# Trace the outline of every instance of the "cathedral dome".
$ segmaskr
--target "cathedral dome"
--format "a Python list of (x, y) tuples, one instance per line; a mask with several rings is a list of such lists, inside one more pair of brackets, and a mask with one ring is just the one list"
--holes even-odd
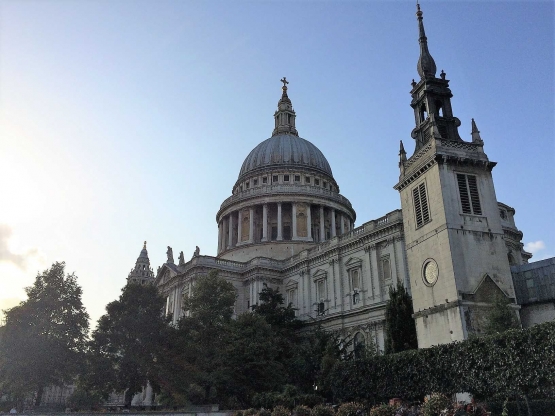
[(239, 179), (248, 174), (255, 171), (268, 168), (297, 167), (304, 167), (313, 169), (330, 176), (333, 177), (331, 168), (327, 160), (321, 151), (314, 145), (310, 142), (293, 134), (277, 134), (257, 145), (249, 154), (243, 163), (239, 175)]

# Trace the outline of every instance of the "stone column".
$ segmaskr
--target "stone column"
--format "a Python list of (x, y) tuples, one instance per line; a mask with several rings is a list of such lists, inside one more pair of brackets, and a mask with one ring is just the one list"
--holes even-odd
[(241, 243), (242, 239), (242, 226), (241, 228), (242, 222), (242, 210), (239, 210), (238, 213), (238, 221), (237, 244), (238, 245)]
[(218, 240), (217, 253), (219, 254), (221, 251), (221, 246), (222, 230), (221, 223), (222, 222), (218, 223)]
[(292, 240), (297, 240), (297, 217), (296, 219), (297, 213), (297, 207), (295, 202), (293, 202), (292, 205)]
[(277, 203), (277, 229), (278, 227), (277, 234), (277, 240), (279, 241), (283, 240), (282, 233), (282, 205), (281, 203)]
[(342, 236), (345, 232), (344, 219), (344, 217), (343, 213), (340, 213), (340, 232)]
[(308, 206), (307, 213), (307, 236), (309, 241), (312, 241), (312, 230), (311, 211), (311, 205), (309, 204), (306, 205)]
[(250, 207), (249, 210), (249, 242), (252, 243), (254, 242), (254, 207)]
[(325, 235), (324, 214), (324, 206), (322, 205), (320, 205), (320, 210), (319, 214), (320, 218), (320, 240), (322, 243), (325, 239)]
[(336, 236), (336, 228), (335, 213), (335, 209), (332, 208), (331, 211), (330, 216), (331, 214), (331, 236), (332, 238)]
[(268, 241), (267, 233), (268, 213), (268, 205), (264, 203), (263, 208), (263, 233), (262, 240), (260, 241), (264, 242)]
[(228, 240), (228, 247), (226, 248), (231, 249), (233, 246), (233, 213), (230, 213), (228, 219), (228, 233), (229, 231)]

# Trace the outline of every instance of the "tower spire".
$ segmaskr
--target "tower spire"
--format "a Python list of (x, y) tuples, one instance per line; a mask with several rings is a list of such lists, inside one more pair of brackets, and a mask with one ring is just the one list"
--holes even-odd
[(128, 283), (141, 284), (152, 284), (154, 281), (154, 276), (152, 268), (150, 267), (150, 263), (146, 246), (146, 241), (144, 241), (143, 247), (138, 258), (134, 267), (129, 274), (127, 279)]
[(427, 38), (425, 32), (423, 21), (423, 14), (420, 8), (420, 5), (417, 1), (417, 11), (416, 13), (418, 22), (419, 32), (420, 56), (417, 65), (417, 70), (421, 78), (431, 77), (435, 77), (437, 69), (435, 62), (428, 49)]
[(278, 108), (274, 115), (275, 121), (275, 126), (272, 135), (283, 134), (291, 134), (297, 136), (299, 135), (295, 127), (295, 121), (296, 115), (291, 102), (287, 94), (287, 84), (289, 83), (284, 76), (280, 81), (283, 83), (282, 90), (282, 95), (278, 103)]
[(472, 138), (472, 142), (475, 143), (483, 144), (483, 140), (481, 139), (480, 132), (478, 129), (474, 119), (472, 117), (471, 125), (472, 123), (472, 129), (471, 134)]

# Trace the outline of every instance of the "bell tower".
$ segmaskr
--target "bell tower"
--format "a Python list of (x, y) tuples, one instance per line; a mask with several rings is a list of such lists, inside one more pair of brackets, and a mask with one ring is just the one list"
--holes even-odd
[(494, 296), (505, 296), (514, 302), (514, 292), (501, 221), (491, 172), (496, 163), (489, 160), (483, 149), (484, 143), (473, 119), (472, 124), (471, 141), (463, 141), (459, 135), (460, 120), (453, 116), (451, 102), (452, 94), (444, 71), (436, 78), (436, 64), (429, 51), (423, 21), (423, 13), (417, 3), (417, 12), (420, 52), (417, 68), (420, 78), (419, 82), (412, 81), (411, 102), (415, 117), (415, 127), (410, 135), (415, 141), (415, 153), (408, 158), (402, 142), (399, 154), (400, 178), (394, 188), (400, 192), (403, 215), (405, 242), (419, 348), (465, 339), (472, 333), (480, 334), (488, 306)]

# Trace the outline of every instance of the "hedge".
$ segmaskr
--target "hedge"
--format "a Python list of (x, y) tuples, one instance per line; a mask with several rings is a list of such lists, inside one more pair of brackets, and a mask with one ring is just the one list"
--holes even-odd
[(491, 336), (477, 337), (466, 340), (424, 349), (407, 351), (395, 354), (377, 356), (359, 360), (337, 363), (330, 374), (330, 381), (335, 400), (341, 401), (366, 400), (376, 403), (395, 397), (407, 399), (417, 399), (434, 392), (448, 394), (467, 392), (479, 397), (488, 398), (502, 397), (527, 394), (542, 396), (548, 394), (555, 385), (555, 322), (549, 322), (524, 330), (518, 329)]

